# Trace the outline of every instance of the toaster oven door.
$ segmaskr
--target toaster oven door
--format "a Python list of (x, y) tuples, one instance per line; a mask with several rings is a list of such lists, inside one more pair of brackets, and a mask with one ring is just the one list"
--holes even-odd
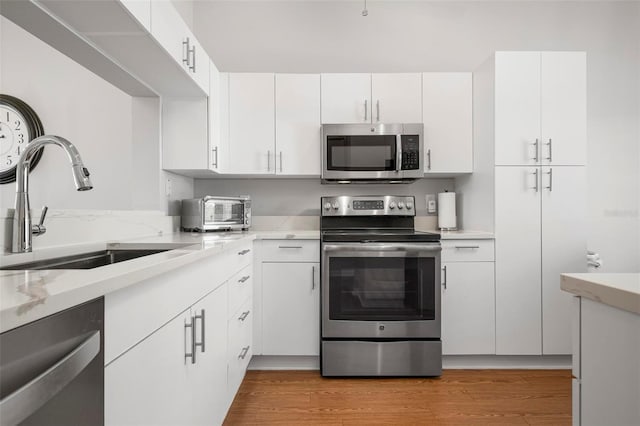
[(207, 200), (204, 204), (203, 221), (205, 230), (228, 229), (242, 229), (245, 225), (246, 210), (245, 203), (237, 200)]

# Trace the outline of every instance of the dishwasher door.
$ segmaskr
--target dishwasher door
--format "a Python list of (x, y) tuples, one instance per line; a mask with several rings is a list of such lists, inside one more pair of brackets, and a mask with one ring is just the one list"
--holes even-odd
[(0, 334), (0, 425), (104, 425), (104, 374), (103, 339), (104, 299), (100, 298)]

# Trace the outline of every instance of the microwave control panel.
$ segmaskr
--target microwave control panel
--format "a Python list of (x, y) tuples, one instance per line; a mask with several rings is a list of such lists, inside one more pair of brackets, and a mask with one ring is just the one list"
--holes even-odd
[(401, 170), (416, 170), (420, 169), (420, 139), (418, 135), (402, 135), (401, 138), (402, 149), (402, 153)]

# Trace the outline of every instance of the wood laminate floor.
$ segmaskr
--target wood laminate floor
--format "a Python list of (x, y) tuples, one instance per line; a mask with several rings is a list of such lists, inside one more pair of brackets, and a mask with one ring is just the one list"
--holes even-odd
[(225, 425), (481, 425), (571, 425), (571, 370), (445, 370), (440, 378), (349, 379), (322, 378), (318, 371), (248, 371), (225, 421)]

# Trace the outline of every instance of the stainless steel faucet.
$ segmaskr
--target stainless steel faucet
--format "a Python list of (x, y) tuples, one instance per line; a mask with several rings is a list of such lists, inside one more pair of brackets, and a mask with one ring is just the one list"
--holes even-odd
[(50, 135), (45, 135), (32, 140), (25, 148), (18, 160), (16, 171), (16, 191), (15, 210), (13, 218), (13, 228), (12, 253), (32, 252), (32, 235), (40, 235), (46, 232), (44, 221), (48, 207), (43, 207), (39, 225), (32, 225), (28, 192), (29, 184), (29, 171), (32, 159), (37, 151), (46, 145), (52, 144), (61, 147), (66, 153), (71, 163), (74, 180), (78, 191), (91, 190), (93, 186), (89, 177), (89, 170), (85, 168), (79, 152), (73, 144), (62, 137)]

